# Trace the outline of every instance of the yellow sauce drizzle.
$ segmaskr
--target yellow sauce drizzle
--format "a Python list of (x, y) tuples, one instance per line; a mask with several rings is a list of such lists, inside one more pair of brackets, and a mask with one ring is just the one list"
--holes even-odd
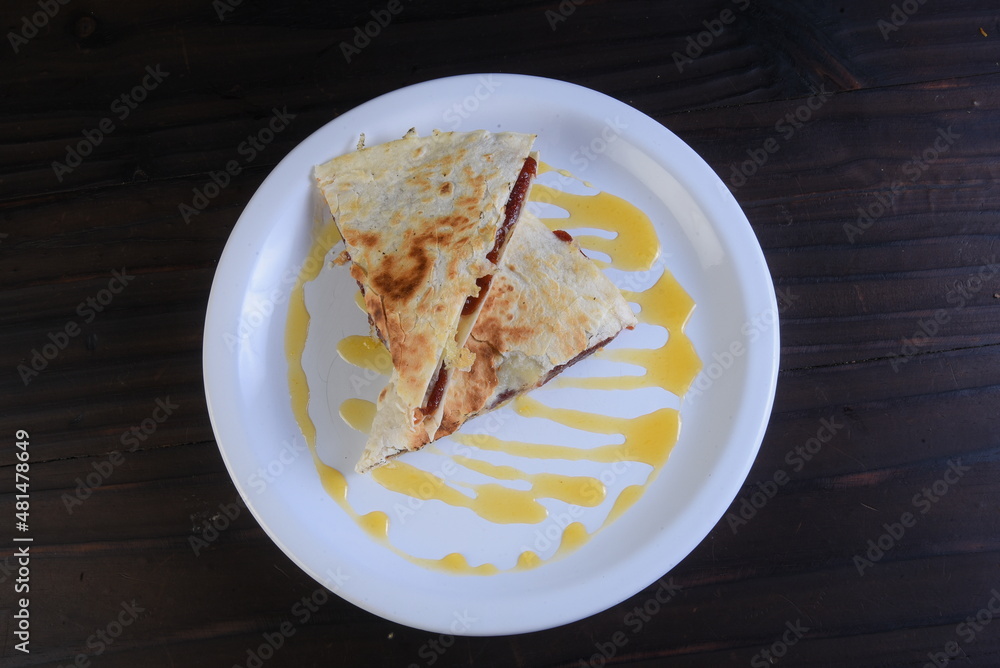
[(352, 335), (344, 338), (337, 345), (338, 354), (347, 362), (355, 366), (387, 375), (391, 374), (392, 366), (391, 355), (381, 342), (368, 336)]
[(324, 259), (329, 250), (342, 239), (338, 229), (333, 222), (329, 222), (319, 230), (308, 256), (301, 268), (296, 282), (291, 292), (286, 326), (285, 351), (289, 369), (288, 377), (293, 413), (308, 444), (313, 448), (315, 443), (316, 431), (308, 412), (309, 389), (306, 376), (301, 364), (301, 358), (305, 345), (310, 319), (305, 303), (304, 286), (318, 276), (324, 264)]
[(645, 374), (602, 377), (578, 378), (564, 376), (558, 377), (551, 383), (555, 387), (571, 387), (608, 390), (633, 389), (647, 387), (661, 387), (679, 396), (685, 393), (701, 368), (701, 364), (689, 338), (683, 334), (683, 329), (695, 306), (694, 302), (669, 272), (665, 271), (652, 287), (642, 292), (622, 291), (628, 301), (640, 304), (641, 310), (637, 317), (641, 322), (665, 327), (671, 334), (665, 346), (653, 349), (624, 349), (602, 350), (595, 355), (608, 360), (636, 365), (645, 368)]
[(644, 271), (649, 269), (658, 257), (660, 248), (654, 227), (645, 214), (626, 200), (604, 192), (593, 195), (580, 195), (572, 194), (541, 184), (535, 184), (530, 193), (530, 200), (552, 204), (564, 209), (570, 214), (569, 218), (542, 218), (543, 222), (551, 229), (597, 228), (614, 232), (615, 236), (609, 239), (593, 235), (573, 235), (584, 248), (605, 253), (611, 258), (610, 264), (600, 260), (594, 260), (601, 266), (611, 266), (624, 271)]
[[(593, 477), (524, 472), (512, 466), (499, 466), (474, 457), (452, 455), (452, 460), (467, 470), (497, 481), (486, 483), (451, 482), (399, 459), (372, 471), (371, 477), (385, 489), (425, 501), (433, 500), (469, 510), (489, 522), (536, 524), (548, 518), (540, 499), (549, 498), (584, 507), (597, 507), (607, 498), (605, 484)], [(643, 484), (628, 485), (616, 497), (600, 529), (611, 524), (640, 499), (649, 483), (658, 475), (680, 433), (679, 411), (667, 407), (630, 419), (548, 406), (525, 394), (514, 401), (514, 410), (523, 417), (548, 420), (582, 431), (609, 436), (609, 443), (588, 447), (507, 441), (484, 434), (452, 434), (452, 441), (484, 451), (502, 452), (516, 458), (623, 463), (637, 462), (653, 467)], [(466, 575), (492, 575), (503, 571), (491, 563), (470, 565), (464, 555), (455, 552), (438, 559), (415, 557), (394, 546), (389, 539), (390, 518), (381, 510), (359, 515), (347, 501), (347, 481), (341, 472), (321, 461), (315, 450), (316, 430), (307, 412), (309, 389), (300, 363), (310, 319), (304, 301), (304, 285), (315, 279), (329, 250), (341, 239), (331, 223), (319, 235), (291, 293), (286, 340), (292, 410), (309, 445), (323, 488), (369, 536), (396, 554), (426, 568)], [(622, 291), (628, 300), (640, 305), (639, 322), (668, 329), (668, 342), (658, 349), (619, 349), (598, 351), (601, 358), (642, 367), (642, 374), (593, 378), (558, 377), (552, 385), (602, 390), (661, 387), (682, 397), (702, 366), (684, 329), (695, 303), (666, 270), (652, 287), (642, 292)], [(530, 200), (550, 203), (567, 211), (569, 218), (544, 219), (551, 229), (595, 228), (613, 233), (610, 239), (590, 234), (575, 236), (585, 249), (606, 253), (611, 261), (598, 263), (624, 271), (648, 271), (661, 252), (656, 233), (648, 217), (627, 201), (606, 193), (576, 196), (536, 182), (531, 191)], [(337, 344), (338, 354), (351, 365), (388, 375), (392, 361), (383, 344), (366, 336), (348, 336)], [(528, 570), (574, 551), (592, 537), (581, 522), (573, 522), (563, 529), (556, 554), (545, 561), (532, 550), (521, 551), (511, 571)], [(340, 407), (341, 419), (360, 432), (369, 431), (375, 407), (370, 401), (347, 399)], [(539, 175), (551, 171), (575, 179), (569, 172), (539, 163)], [(364, 311), (360, 290), (353, 301)]]
[(623, 490), (619, 495), (605, 521), (603, 526), (608, 526), (618, 519), (627, 510), (639, 500), (645, 491), (645, 487), (638, 485), (630, 485)]
[(588, 540), (589, 536), (583, 524), (576, 522), (567, 526), (563, 533), (560, 545), (556, 553), (553, 558), (558, 558), (570, 553), (578, 548)]
[(458, 575), (494, 575), (500, 572), (498, 568), (492, 564), (486, 563), (474, 567), (470, 566), (464, 555), (457, 553), (452, 553), (439, 560), (414, 557), (407, 555), (409, 560), (428, 569), (439, 570)]
[(537, 175), (540, 176), (547, 172), (554, 172), (564, 177), (576, 180), (580, 182), (588, 188), (593, 188), (593, 186), (590, 182), (584, 181), (580, 179), (567, 170), (555, 168), (543, 162), (538, 162), (537, 169)]
[(349, 426), (358, 431), (366, 434), (370, 433), (376, 409), (376, 404), (370, 401), (361, 399), (351, 398), (342, 402), (339, 411), (341, 417)]
[(622, 460), (619, 446), (615, 445), (600, 446), (591, 448), (509, 441), (485, 434), (467, 434), (455, 433), (448, 438), (458, 443), (486, 451), (504, 452), (517, 457), (540, 459), (562, 459), (572, 461), (588, 461), (604, 463), (610, 463)]
[(338, 503), (359, 526), (375, 540), (388, 546), (388, 515), (379, 511), (361, 515), (355, 512), (347, 501), (347, 482), (340, 471), (325, 464), (316, 453), (316, 429), (308, 413), (309, 390), (306, 376), (301, 363), (302, 353), (305, 347), (310, 318), (305, 302), (304, 289), (305, 284), (315, 279), (323, 268), (325, 255), (342, 239), (334, 222), (329, 222), (318, 231), (308, 256), (302, 267), (289, 299), (289, 310), (286, 324), (285, 351), (288, 364), (288, 377), (292, 410), (308, 446), (322, 485), (327, 494)]
[(569, 409), (552, 408), (527, 395), (522, 395), (514, 401), (515, 412), (526, 417), (544, 418), (579, 430), (602, 434), (622, 434), (626, 441), (618, 447), (623, 459), (645, 463), (657, 468), (664, 463), (679, 434), (680, 422), (678, 410), (663, 408), (635, 418), (620, 418)]
[(525, 551), (520, 554), (514, 570), (529, 570), (538, 567), (543, 563), (540, 557), (534, 551)]
[(357, 306), (362, 312), (367, 314), (367, 309), (365, 304), (364, 297), (359, 289), (354, 296), (354, 302)]
[(464, 457), (457, 457), (457, 461), (465, 467), (498, 480), (523, 480), (530, 483), (530, 489), (518, 489), (494, 483), (477, 484), (455, 483), (470, 490), (473, 496), (465, 494), (439, 476), (397, 459), (371, 472), (372, 478), (386, 489), (423, 500), (435, 499), (452, 506), (467, 508), (486, 520), (500, 524), (517, 523), (536, 524), (548, 517), (545, 507), (538, 503), (538, 498), (552, 498), (585, 506), (596, 506), (604, 499), (604, 488), (600, 481), (587, 477), (571, 477), (545, 473), (527, 474), (511, 467), (502, 467)]
[(529, 474), (510, 466), (498, 466), (488, 462), (463, 456), (456, 456), (455, 460), (466, 468), (499, 480), (523, 480), (529, 482), (536, 497), (541, 498), (551, 498), (582, 506), (597, 506), (603, 501), (606, 492), (603, 484), (597, 479), (590, 477), (576, 477), (545, 473)]
[(378, 540), (382, 540), (387, 539), (388, 534), (389, 518), (384, 512), (378, 511), (374, 511), (360, 517), (356, 520), (363, 530), (372, 537)]

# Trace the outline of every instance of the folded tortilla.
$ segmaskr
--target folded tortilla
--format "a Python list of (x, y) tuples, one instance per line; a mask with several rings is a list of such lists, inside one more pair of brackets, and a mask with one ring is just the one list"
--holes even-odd
[(493, 286), (465, 346), (476, 355), (471, 370), (455, 374), (446, 398), (443, 419), (434, 438), (440, 438), (454, 432), (467, 420), (501, 406), (516, 397), (542, 385), (559, 373), (607, 344), (625, 328), (632, 329), (638, 321), (620, 291), (582, 251), (578, 243), (563, 231), (553, 232), (532, 214), (525, 212), (512, 236), (500, 270), (494, 277)]
[(494, 274), (514, 227), (505, 228), (505, 211), (516, 185), (521, 187), (535, 135), (479, 131), (466, 133), (438, 132), (420, 138), (413, 130), (400, 140), (360, 149), (316, 167), (315, 176), (343, 238), (351, 261), (350, 272), (361, 288), (373, 329), (389, 350), (394, 365), (388, 384), (380, 395), (372, 429), (357, 469), (360, 473), (385, 462), (388, 457), (420, 447), (436, 435), (441, 419), (448, 383), (458, 369), (469, 368), (473, 357), (463, 346), (490, 289), (488, 277)]

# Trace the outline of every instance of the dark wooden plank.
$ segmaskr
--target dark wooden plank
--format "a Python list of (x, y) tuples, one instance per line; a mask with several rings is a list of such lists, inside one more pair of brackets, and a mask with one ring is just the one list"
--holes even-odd
[[(40, 198), (28, 206), (7, 208), (8, 235), (0, 248), (5, 260), (7, 287), (0, 311), (0, 348), (5, 351), (0, 389), (7, 398), (0, 412), (0, 422), (9, 430), (29, 426), (36, 439), (36, 456), (47, 458), (109, 451), (122, 447), (121, 435), (150, 416), (155, 400), (169, 397), (181, 406), (142, 446), (205, 440), (213, 437), (206, 416), (201, 364), (201, 345), (208, 294), (216, 264), (232, 225), (263, 175), (259, 170), (226, 190), (189, 225), (177, 213), (176, 204), (190, 193), (191, 181), (144, 183), (125, 190), (96, 190), (83, 197)], [(95, 393), (108, 401), (94, 404)]]
[[(16, 54), (2, 54), (13, 62), (0, 84), (10, 88), (10, 114), (0, 130), (0, 200), (26, 192), (49, 192), (220, 169), (247, 135), (258, 131), (274, 109), (287, 107), (297, 118), (261, 159), (271, 165), (317, 126), (365, 100), (400, 86), (455, 73), (453, 53), (463, 53), (462, 71), (514, 71), (566, 79), (608, 92), (654, 115), (738, 102), (798, 98), (827, 81), (830, 91), (992, 73), (992, 46), (977, 30), (997, 22), (986, 3), (974, 3), (961, 13), (926, 6), (885, 40), (876, 22), (891, 12), (860, 2), (843, 13), (825, 3), (801, 3), (790, 9), (783, 5), (718, 1), (681, 12), (661, 3), (586, 3), (555, 24), (548, 17), (553, 8), (543, 3), (523, 3), (499, 12), (467, 8), (448, 22), (433, 27), (438, 7), (409, 7), (348, 64), (339, 44), (355, 39), (354, 28), (369, 20), (366, 11), (324, 8), (306, 3), (302, 7), (256, 10), (243, 6), (220, 21), (209, 6), (187, 3), (166, 16), (134, 8), (123, 15), (108, 2), (91, 7), (94, 34), (84, 40), (76, 35), (83, 14), (70, 10), (57, 14), (47, 29)], [(79, 167), (58, 179), (51, 166), (106, 118), (114, 128)], [(112, 101), (142, 83), (148, 65), (170, 73), (134, 110)], [(676, 58), (702, 35), (712, 37), (707, 49), (687, 66)], [(905, 50), (916, 44), (936, 54), (915, 70)], [(7, 25), (17, 25), (33, 4), (7, 8)], [(717, 37), (705, 31), (728, 10), (735, 13)], [(509, 54), (507, 33), (516, 30), (523, 49)], [(424, 47), (431, 29), (444, 49)], [(577, 64), (562, 57), (565, 49), (581, 51)], [(397, 53), (420, 54), (402, 66)], [(638, 48), (647, 54), (637, 68), (633, 54)]]

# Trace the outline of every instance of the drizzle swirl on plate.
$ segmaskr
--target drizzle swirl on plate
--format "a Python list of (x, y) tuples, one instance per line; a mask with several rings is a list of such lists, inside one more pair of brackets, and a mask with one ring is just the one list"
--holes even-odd
[[(316, 450), (316, 428), (309, 414), (309, 385), (301, 364), (310, 322), (304, 288), (321, 273), (324, 258), (340, 239), (333, 222), (321, 229), (290, 297), (286, 341), (292, 409), (309, 447), (323, 488), (368, 535), (404, 558), (422, 566), (460, 574), (490, 575), (505, 571), (534, 568), (577, 549), (636, 503), (664, 466), (681, 430), (679, 409), (665, 405), (630, 418), (600, 413), (609, 393), (658, 388), (677, 397), (680, 402), (702, 365), (683, 329), (696, 304), (666, 269), (645, 289), (629, 289), (651, 281), (650, 274), (661, 252), (656, 232), (649, 218), (631, 203), (608, 193), (574, 194), (540, 182), (531, 191), (531, 202), (558, 207), (569, 217), (542, 218), (551, 230), (568, 230), (602, 267), (614, 269), (626, 299), (639, 306), (640, 327), (664, 328), (667, 341), (656, 348), (628, 348), (628, 332), (619, 336), (620, 345), (598, 351), (592, 358), (625, 365), (637, 373), (585, 376), (578, 373), (560, 375), (545, 388), (584, 390), (593, 399), (573, 408), (558, 408), (541, 401), (544, 390), (520, 397), (502, 411), (513, 411), (520, 419), (549, 421), (575, 433), (598, 435), (599, 445), (575, 445), (579, 437), (554, 443), (528, 443), (465, 429), (429, 447), (447, 463), (437, 471), (428, 471), (403, 457), (373, 471), (370, 476), (384, 491), (384, 509), (358, 512), (349, 500), (347, 476), (323, 461)], [(544, 558), (527, 544), (509, 547), (517, 553), (515, 566), (506, 569), (488, 562), (471, 565), (464, 553), (451, 552), (438, 559), (414, 556), (391, 541), (390, 513), (399, 494), (422, 504), (433, 501), (461, 512), (472, 512), (486, 524), (545, 526), (557, 547)], [(348, 335), (337, 343), (338, 356), (356, 368), (387, 375), (391, 370), (391, 358), (381, 343), (365, 335)], [(374, 403), (354, 396), (340, 402), (339, 415), (356, 432), (367, 432), (374, 414)], [(639, 464), (647, 471), (643, 482), (614, 485), (617, 475), (604, 475)], [(547, 504), (554, 500), (567, 506), (580, 521), (552, 523)], [(592, 462), (607, 465), (599, 475), (566, 474), (566, 462)], [(583, 520), (603, 507), (604, 518), (589, 533)], [(487, 460), (487, 453), (504, 453), (519, 465), (499, 464)], [(572, 176), (541, 163), (537, 171)], [(585, 362), (575, 369), (588, 369)]]

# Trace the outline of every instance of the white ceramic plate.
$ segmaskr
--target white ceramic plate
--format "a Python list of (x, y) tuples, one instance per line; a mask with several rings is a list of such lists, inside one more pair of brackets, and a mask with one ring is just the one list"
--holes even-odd
[[(694, 151), (653, 119), (601, 93), (560, 81), (516, 75), (488, 74), (461, 76), (426, 82), (384, 95), (338, 117), (302, 142), (273, 170), (246, 207), (225, 248), (212, 288), (204, 339), (204, 372), (209, 411), (220, 450), (237, 488), (258, 521), (285, 553), (311, 576), (357, 606), (403, 624), (440, 633), (495, 635), (535, 631), (579, 620), (625, 600), (666, 574), (711, 531), (740, 489), (759, 448), (773, 402), (779, 355), (776, 300), (762, 252), (742, 211), (720, 179)], [(284, 342), (288, 297), (312, 239), (312, 166), (353, 149), (362, 131), (370, 145), (400, 137), (411, 126), (426, 134), (432, 129), (534, 132), (543, 159), (633, 203), (651, 217), (664, 250), (662, 261), (698, 304), (686, 330), (705, 366), (682, 406), (682, 436), (665, 467), (637, 504), (576, 552), (532, 570), (487, 576), (458, 576), (419, 567), (370, 540), (325, 493), (290, 408)], [(334, 442), (319, 449), (324, 460), (341, 468)], [(491, 537), (485, 531), (477, 540), (488, 555)]]

